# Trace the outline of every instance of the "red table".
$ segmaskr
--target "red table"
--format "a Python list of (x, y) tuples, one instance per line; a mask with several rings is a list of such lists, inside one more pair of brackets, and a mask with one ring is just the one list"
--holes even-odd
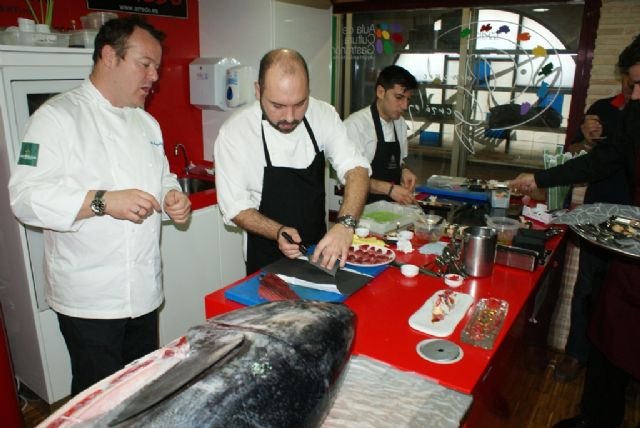
[[(492, 350), (487, 350), (464, 343), (460, 339), (461, 331), (469, 318), (470, 310), (448, 338), (461, 346), (465, 356), (460, 361), (449, 365), (431, 363), (421, 358), (416, 351), (416, 346), (419, 342), (432, 336), (413, 330), (408, 323), (408, 319), (430, 297), (438, 290), (448, 288), (441, 279), (420, 274), (412, 279), (402, 276), (398, 268), (390, 267), (344, 302), (358, 315), (353, 353), (367, 356), (390, 364), (401, 370), (419, 373), (437, 383), (461, 392), (476, 396), (487, 386), (485, 381), (494, 364), (499, 358), (498, 351), (518, 319), (525, 315), (523, 311), (546, 270), (553, 262), (549, 262), (544, 267), (540, 266), (531, 272), (495, 264), (492, 276), (483, 278), (468, 278), (456, 291), (470, 294), (476, 303), (481, 298), (493, 297), (505, 300), (510, 304), (508, 314)], [(225, 288), (205, 296), (206, 318), (242, 307), (242, 305), (227, 299), (223, 295)], [(402, 263), (424, 264), (424, 256), (415, 251), (408, 255), (397, 253), (397, 260)], [(561, 235), (548, 240), (547, 247), (555, 252), (562, 239)], [(419, 249), (420, 243), (415, 243), (414, 247)]]

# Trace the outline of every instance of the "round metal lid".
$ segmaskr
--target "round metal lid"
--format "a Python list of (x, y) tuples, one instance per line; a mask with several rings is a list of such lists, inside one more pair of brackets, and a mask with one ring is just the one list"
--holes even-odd
[(450, 364), (461, 360), (463, 356), (463, 352), (459, 345), (451, 341), (443, 339), (427, 339), (417, 343), (416, 350), (420, 356), (430, 362), (441, 364)]

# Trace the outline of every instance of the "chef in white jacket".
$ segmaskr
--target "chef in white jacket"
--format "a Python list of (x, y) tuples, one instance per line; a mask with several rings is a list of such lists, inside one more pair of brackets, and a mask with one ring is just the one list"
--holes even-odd
[(166, 215), (178, 223), (186, 223), (190, 213), (190, 200), (181, 190), (174, 174), (170, 173), (164, 151), (161, 130), (155, 119), (144, 110), (144, 102), (158, 76), (164, 35), (138, 17), (111, 20), (102, 27), (95, 40), (94, 67), (89, 78), (78, 87), (50, 100), (35, 112), (27, 125), (18, 160), (9, 184), (12, 209), (19, 220), (25, 224), (41, 227), (44, 231), (46, 294), (47, 303), (57, 313), (61, 330), (70, 353), (72, 368), (72, 393), (75, 394), (158, 347), (158, 308), (163, 300), (159, 243), (162, 216)]

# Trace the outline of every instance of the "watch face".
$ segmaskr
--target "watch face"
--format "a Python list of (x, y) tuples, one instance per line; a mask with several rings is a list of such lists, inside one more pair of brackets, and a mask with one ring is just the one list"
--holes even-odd
[(345, 226), (355, 229), (357, 226), (357, 222), (353, 216), (349, 215), (345, 215), (337, 219), (337, 221)]
[(105, 210), (105, 205), (103, 201), (101, 200), (95, 200), (91, 203), (90, 207), (93, 212), (98, 216), (100, 216), (104, 214)]
[(90, 205), (90, 208), (96, 216), (101, 216), (105, 214), (106, 207), (104, 202), (103, 197), (106, 191), (104, 190), (97, 190), (94, 197)]

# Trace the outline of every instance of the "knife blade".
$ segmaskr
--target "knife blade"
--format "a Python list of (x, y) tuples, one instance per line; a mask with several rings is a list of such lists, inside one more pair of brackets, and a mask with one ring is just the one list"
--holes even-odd
[(291, 244), (295, 244), (299, 246), (300, 251), (306, 256), (306, 261), (313, 266), (318, 269), (334, 277), (339, 267), (339, 260), (336, 260), (332, 268), (326, 268), (321, 265), (322, 261), (322, 257), (321, 255), (317, 262), (314, 262), (311, 260), (312, 254), (308, 254), (309, 252), (309, 246), (302, 243), (296, 243), (290, 235), (285, 231), (280, 232), (284, 238)]

